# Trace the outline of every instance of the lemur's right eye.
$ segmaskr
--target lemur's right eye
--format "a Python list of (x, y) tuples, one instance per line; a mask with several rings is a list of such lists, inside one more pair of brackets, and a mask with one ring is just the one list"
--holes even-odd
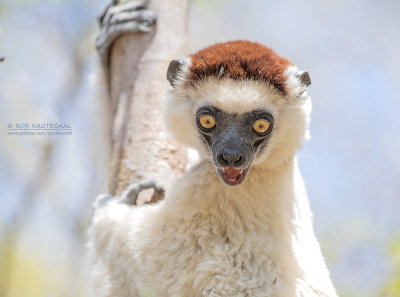
[(212, 129), (214, 127), (216, 123), (215, 119), (212, 115), (208, 114), (203, 114), (205, 115), (200, 116), (199, 121), (200, 125), (205, 129)]

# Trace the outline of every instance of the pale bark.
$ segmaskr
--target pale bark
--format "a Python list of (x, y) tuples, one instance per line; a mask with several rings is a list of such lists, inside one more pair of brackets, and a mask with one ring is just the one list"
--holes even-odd
[[(157, 20), (152, 31), (148, 33), (139, 33), (123, 35), (115, 41), (110, 51), (110, 62), (108, 70), (110, 97), (110, 106), (112, 110), (112, 144), (110, 160), (109, 183), (109, 192), (113, 195), (119, 195), (131, 184), (153, 177), (168, 191), (171, 184), (186, 168), (186, 150), (172, 139), (166, 128), (163, 116), (165, 105), (166, 93), (170, 86), (166, 79), (166, 71), (170, 60), (187, 54), (187, 0), (158, 0), (149, 2), (149, 9), (155, 12), (157, 16)], [(146, 193), (140, 199), (142, 203), (150, 198), (153, 193)], [(153, 199), (161, 198), (154, 195)]]

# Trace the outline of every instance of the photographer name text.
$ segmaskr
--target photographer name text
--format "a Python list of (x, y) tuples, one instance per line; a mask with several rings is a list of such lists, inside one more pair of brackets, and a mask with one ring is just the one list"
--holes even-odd
[(72, 135), (72, 128), (69, 123), (57, 122), (51, 122), (29, 123), (25, 123), (21, 122), (19, 123), (8, 123), (7, 130), (8, 135), (28, 136), (29, 135)]

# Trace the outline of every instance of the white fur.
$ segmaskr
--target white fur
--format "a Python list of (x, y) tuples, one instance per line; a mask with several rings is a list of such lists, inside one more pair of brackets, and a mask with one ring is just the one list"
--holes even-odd
[[(143, 296), (182, 297), (221, 296), (284, 297), (337, 296), (331, 282), (313, 230), (309, 203), (297, 165), (295, 153), (306, 133), (311, 105), (307, 94), (283, 97), (267, 84), (259, 82), (209, 79), (190, 89), (177, 89), (171, 94), (168, 105), (168, 124), (180, 140), (201, 151), (202, 161), (183, 176), (164, 200), (157, 204), (138, 207), (122, 204), (112, 201), (95, 212), (90, 233), (90, 248), (94, 266), (97, 296)], [(275, 119), (271, 137), (263, 153), (256, 157), (245, 181), (238, 186), (230, 187), (224, 184), (210, 161), (208, 150), (199, 139), (194, 116), (197, 109), (206, 104), (211, 104), (228, 112), (241, 113), (257, 109), (266, 109), (271, 112)]]
[(304, 71), (300, 71), (296, 66), (289, 66), (286, 70), (284, 74), (287, 76), (286, 85), (288, 88), (291, 96), (299, 98), (299, 97), (303, 97), (303, 98), (307, 97), (307, 86), (302, 83), (299, 77), (299, 75)]

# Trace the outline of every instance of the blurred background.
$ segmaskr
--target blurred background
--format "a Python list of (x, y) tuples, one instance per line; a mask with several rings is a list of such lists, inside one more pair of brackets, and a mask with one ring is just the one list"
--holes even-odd
[[(214, 42), (236, 39), (247, 39), (265, 44), (310, 73), (313, 82), (309, 92), (313, 99), (311, 137), (300, 153), (300, 165), (310, 197), (317, 234), (338, 292), (343, 297), (400, 296), (400, 89), (400, 0), (374, 0), (291, 0), (273, 1), (257, 0), (237, 1), (190, 0), (189, 25), (191, 50), (197, 50)], [(6, 58), (0, 67), (0, 297), (68, 296), (91, 296), (88, 280), (88, 266), (84, 246), (86, 229), (90, 214), (90, 204), (97, 194), (106, 190), (107, 178), (107, 130), (103, 121), (99, 94), (90, 77), (98, 70), (94, 42), (97, 31), (96, 17), (107, 4), (108, 0), (1, 0), (0, 5), (0, 55)], [(64, 122), (72, 126), (72, 136), (10, 136), (7, 131), (9, 123)]]

